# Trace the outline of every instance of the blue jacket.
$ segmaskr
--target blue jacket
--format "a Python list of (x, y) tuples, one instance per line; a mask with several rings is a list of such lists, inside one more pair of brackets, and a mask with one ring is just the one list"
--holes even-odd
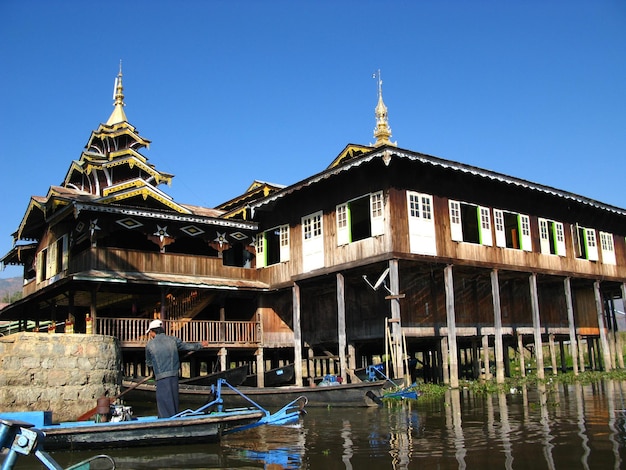
[(202, 343), (189, 343), (181, 341), (179, 338), (160, 333), (147, 343), (146, 348), (146, 365), (153, 368), (154, 375), (156, 380), (168, 377), (178, 377), (180, 366), (178, 351), (194, 351), (202, 348)]

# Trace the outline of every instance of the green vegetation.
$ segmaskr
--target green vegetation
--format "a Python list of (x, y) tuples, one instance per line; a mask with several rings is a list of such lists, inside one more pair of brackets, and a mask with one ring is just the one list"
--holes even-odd
[[(579, 383), (584, 385), (601, 381), (605, 379), (609, 380), (626, 381), (626, 370), (614, 370), (609, 372), (589, 371), (582, 372), (575, 376), (573, 372), (561, 373), (554, 375), (547, 373), (543, 380), (539, 380), (535, 374), (529, 374), (525, 377), (514, 377), (506, 378), (504, 384), (497, 384), (495, 379), (490, 380), (460, 381), (459, 387), (470, 391), (476, 394), (505, 393), (511, 393), (511, 390), (517, 390), (525, 386), (535, 386), (541, 383), (545, 385), (548, 390), (554, 389), (560, 384), (568, 384)], [(436, 399), (442, 397), (449, 389), (449, 385), (426, 383), (422, 383), (417, 386), (421, 394), (420, 399)]]

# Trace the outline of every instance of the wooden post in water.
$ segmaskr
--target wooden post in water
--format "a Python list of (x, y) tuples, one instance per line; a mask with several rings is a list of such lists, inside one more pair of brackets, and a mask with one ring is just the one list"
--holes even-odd
[(293, 321), (294, 343), (294, 363), (295, 385), (299, 386), (303, 386), (302, 363), (302, 342), (300, 300), (300, 291), (298, 283), (294, 283), (292, 290), (292, 309)]
[(450, 386), (454, 389), (459, 387), (458, 361), (456, 329), (454, 291), (452, 265), (447, 265), (444, 269), (444, 278), (447, 321), (447, 330), (448, 350), (443, 352), (445, 353), (449, 362)]
[(261, 388), (264, 387), (264, 356), (263, 347), (258, 347), (255, 353), (256, 359), (257, 383), (257, 387)]
[(442, 379), (444, 384), (449, 384), (450, 382), (449, 366), (448, 359), (448, 340), (446, 336), (442, 336), (440, 341), (441, 359), (441, 365)]
[(345, 283), (344, 276), (340, 273), (336, 273), (337, 289), (337, 312), (338, 316), (337, 320), (338, 336), (339, 361), (340, 371), (340, 375), (345, 383), (347, 383), (347, 372), (346, 349), (347, 344), (346, 337), (346, 321), (345, 298)]
[[(617, 355), (618, 365), (621, 369), (625, 368), (624, 360), (622, 336), (619, 331), (615, 334), (617, 335), (616, 342)], [(621, 294), (623, 305), (626, 308), (626, 282), (621, 284)]]
[(604, 320), (604, 311), (601, 298), (600, 287), (600, 281), (594, 281), (594, 294), (595, 298), (600, 336), (600, 346), (602, 351), (604, 366), (604, 370), (608, 371), (612, 370), (612, 365), (610, 351), (606, 332), (606, 328)]
[(504, 382), (505, 375), (504, 370), (504, 361), (502, 332), (501, 307), (498, 270), (493, 268), (490, 275), (491, 277), (492, 296), (494, 315), (494, 347), (496, 370), (496, 382), (500, 384)]
[(544, 365), (543, 348), (541, 334), (541, 330), (538, 299), (537, 280), (536, 273), (532, 273), (529, 278), (531, 303), (533, 326), (535, 353), (537, 368), (537, 377), (543, 380), (545, 376)]
[(580, 373), (585, 371), (584, 349), (584, 348), (582, 344), (582, 335), (577, 335), (578, 356), (579, 358), (579, 369)]
[(564, 288), (568, 321), (570, 344), (570, 349), (572, 358), (574, 375), (578, 375), (579, 371), (578, 362), (579, 364), (576, 330), (574, 319), (573, 305), (570, 279), (568, 276), (564, 281)]
[(389, 276), (390, 284), (389, 289), (391, 295), (387, 297), (391, 302), (391, 327), (392, 351), (394, 375), (395, 379), (400, 379), (404, 377), (403, 357), (404, 355), (401, 341), (402, 335), (402, 331), (400, 305), (400, 297), (399, 268), (397, 259), (393, 259), (389, 261)]
[(487, 334), (482, 334), (482, 344), (483, 360), (485, 372), (484, 373), (484, 380), (491, 380), (490, 362), (489, 355), (489, 338)]
[(556, 350), (555, 345), (554, 334), (550, 333), (548, 336), (549, 340), (549, 348), (551, 359), (552, 374), (557, 376), (557, 365)]
[(523, 335), (519, 333), (518, 333), (517, 337), (518, 341), (519, 360), (519, 364), (521, 377), (525, 377), (525, 363), (524, 352)]

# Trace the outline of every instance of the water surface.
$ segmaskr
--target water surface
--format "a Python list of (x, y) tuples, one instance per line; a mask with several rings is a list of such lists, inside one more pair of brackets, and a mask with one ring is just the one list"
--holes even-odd
[[(551, 387), (512, 389), (507, 394), (474, 395), (467, 391), (449, 391), (443, 399), (386, 402), (381, 408), (310, 408), (299, 424), (285, 427), (262, 427), (225, 436), (220, 443), (198, 445), (109, 450), (105, 452), (116, 460), (118, 469), (323, 469), (489, 469), (626, 469), (625, 439), (626, 382), (605, 381), (589, 385), (574, 384)], [(64, 467), (90, 456), (93, 452), (56, 452), (51, 455)], [(29, 458), (20, 458), (19, 468), (44, 468)]]

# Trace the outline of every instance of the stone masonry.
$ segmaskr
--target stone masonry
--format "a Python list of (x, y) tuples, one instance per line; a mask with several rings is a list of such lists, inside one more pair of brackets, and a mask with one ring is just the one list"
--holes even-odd
[(96, 406), (98, 398), (105, 395), (113, 397), (119, 393), (121, 380), (121, 350), (117, 339), (109, 336), (78, 334), (18, 333), (0, 338), (0, 411), (52, 411), (52, 418), (54, 422), (75, 420), (81, 415)]

